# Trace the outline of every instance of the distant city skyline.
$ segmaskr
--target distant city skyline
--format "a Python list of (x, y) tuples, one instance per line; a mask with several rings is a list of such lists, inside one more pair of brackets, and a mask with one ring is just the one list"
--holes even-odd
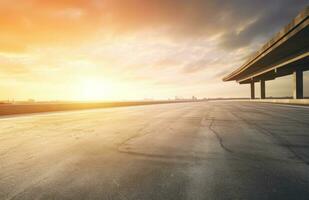
[[(256, 1), (200, 0), (195, 1), (157, 0), (81, 0), (77, 1), (45, 0), (1, 0), (0, 8), (0, 100), (14, 99), (18, 101), (32, 99), (39, 101), (61, 100), (66, 101), (132, 100), (143, 99), (168, 99), (176, 96), (190, 98), (194, 96), (201, 98), (240, 97), (249, 97), (249, 85), (240, 86), (233, 82), (222, 82), (222, 76), (243, 64), (250, 54), (256, 51), (276, 33), (309, 4), (307, 0)], [(287, 76), (267, 83), (267, 96), (291, 96), (291, 77)], [(304, 95), (309, 97), (309, 72), (304, 72)]]

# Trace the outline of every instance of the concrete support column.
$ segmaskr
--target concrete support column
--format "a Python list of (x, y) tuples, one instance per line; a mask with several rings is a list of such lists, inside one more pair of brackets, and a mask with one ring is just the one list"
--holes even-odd
[(250, 84), (251, 88), (251, 99), (255, 99), (255, 87), (254, 82), (253, 80)]
[(260, 80), (260, 89), (261, 99), (265, 99), (266, 95), (265, 90), (265, 80)]
[(303, 97), (303, 71), (301, 70), (295, 70), (297, 71), (293, 72), (293, 98), (296, 99), (302, 99)]

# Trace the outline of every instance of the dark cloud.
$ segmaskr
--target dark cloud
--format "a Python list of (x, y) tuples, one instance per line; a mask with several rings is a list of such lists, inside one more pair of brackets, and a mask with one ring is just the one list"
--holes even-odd
[(249, 15), (247, 17), (249, 18), (256, 17), (255, 21), (250, 24), (242, 30), (238, 32), (236, 29), (233, 29), (225, 32), (221, 39), (221, 45), (224, 47), (233, 49), (246, 46), (258, 38), (263, 38), (268, 39), (270, 37), (290, 22), (297, 14), (300, 10), (304, 9), (308, 2), (304, 0), (295, 1), (289, 0), (285, 0), (281, 1), (270, 1), (267, 3), (261, 1), (261, 3), (265, 3), (265, 5), (258, 8), (258, 12), (254, 11)]
[[(190, 1), (184, 0), (149, 0), (145, 1), (141, 0), (112, 0), (105, 3), (105, 8), (116, 27), (121, 31), (147, 28), (164, 27), (168, 30), (167, 35), (178, 38), (187, 39), (208, 37), (217, 34), (223, 34), (221, 38), (221, 46), (232, 49), (246, 46), (258, 38), (268, 37), (273, 34), (286, 24), (309, 4), (307, 0), (274, 0), (270, 1), (262, 0), (251, 1), (245, 0), (194, 0)], [(242, 26), (243, 30), (239, 31)]]

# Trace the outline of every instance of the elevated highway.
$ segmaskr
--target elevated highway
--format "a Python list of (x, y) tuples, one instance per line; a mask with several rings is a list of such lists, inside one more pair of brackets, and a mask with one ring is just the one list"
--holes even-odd
[(273, 80), (279, 77), (293, 74), (293, 99), (301, 99), (304, 97), (303, 92), (303, 72), (309, 69), (309, 26), (308, 28), (309, 21), (308, 17), (309, 11), (309, 7), (306, 7), (297, 17), (292, 20), (292, 22), (285, 27), (278, 33), (257, 52), (249, 58), (247, 62), (240, 67), (223, 78), (223, 81), (236, 81), (241, 84), (251, 84), (251, 98), (255, 99), (255, 83), (259, 83), (261, 91), (261, 99), (265, 99), (266, 95), (265, 85), (265, 81)]

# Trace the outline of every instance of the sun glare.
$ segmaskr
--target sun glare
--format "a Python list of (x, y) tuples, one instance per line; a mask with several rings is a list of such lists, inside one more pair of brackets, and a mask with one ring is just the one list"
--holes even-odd
[(78, 87), (77, 92), (78, 90), (77, 99), (84, 101), (94, 101), (103, 100), (112, 92), (110, 84), (109, 84), (102, 80), (94, 78), (90, 78), (82, 80), (81, 80), (77, 87)]

